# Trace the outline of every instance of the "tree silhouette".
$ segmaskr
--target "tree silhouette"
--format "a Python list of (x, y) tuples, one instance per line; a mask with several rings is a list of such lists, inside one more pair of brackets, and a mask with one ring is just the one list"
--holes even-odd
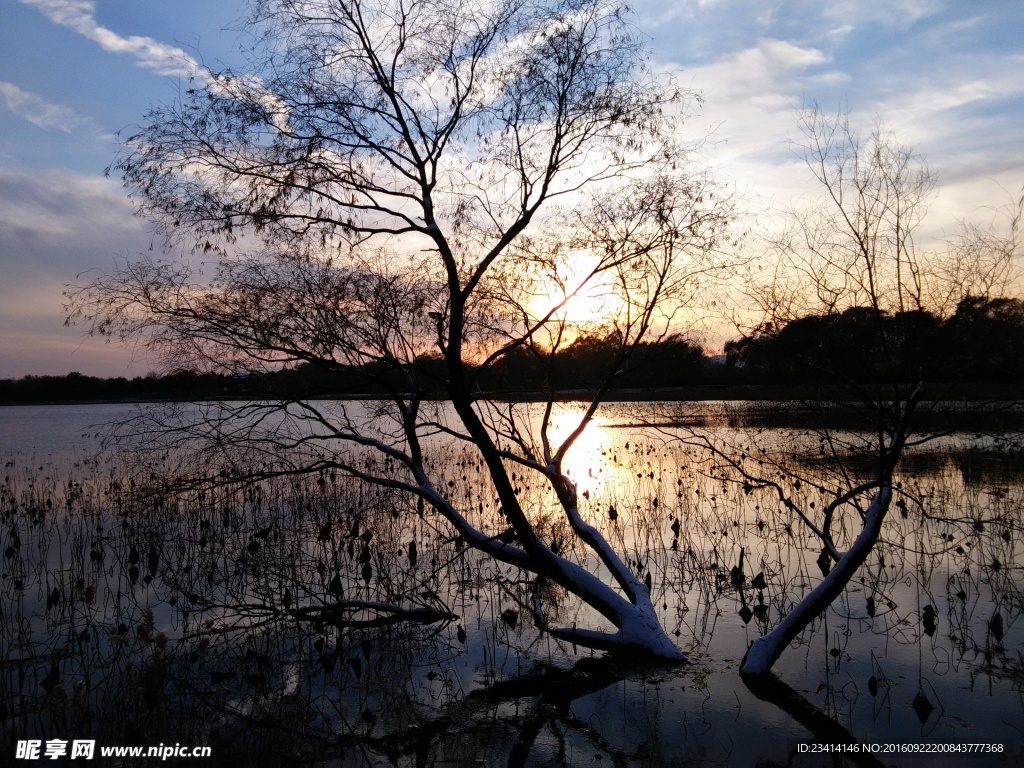
[[(682, 658), (661, 627), (642, 574), (634, 573), (581, 512), (573, 483), (561, 467), (567, 452), (592, 419), (615, 376), (650, 335), (661, 335), (719, 263), (715, 251), (729, 212), (697, 159), (674, 138), (689, 95), (649, 72), (625, 10), (604, 0), (391, 1), (259, 0), (251, 6), (255, 39), (245, 72), (203, 72), (176, 102), (151, 111), (146, 125), (128, 137), (115, 166), (140, 209), (172, 246), (192, 248), (188, 259), (138, 259), (71, 292), (71, 317), (98, 333), (139, 340), (177, 366), (246, 376), (300, 363), (360, 379), (387, 398), (369, 405), (332, 405), (309, 400), (223, 404), (198, 419), (156, 419), (143, 432), (198, 447), (207, 484), (333, 470), (407, 493), (445, 519), (459, 540), (536, 577), (533, 622), (555, 637), (598, 649), (633, 649), (667, 659)], [(530, 408), (493, 399), (486, 390), (488, 371), (523, 353), (549, 366), (558, 352), (593, 331), (616, 339), (594, 396), (573, 428), (553, 439), (554, 401)], [(492, 500), (509, 531), (484, 530), (471, 509), (459, 509), (435, 478), (454, 449), (437, 445), (436, 435), (468, 448), (489, 475)], [(554, 546), (520, 502), (513, 472), (524, 472), (544, 485), (579, 547)], [(553, 626), (547, 619), (541, 585), (558, 584), (604, 616), (604, 629)], [(577, 298), (597, 295), (603, 311), (580, 316)], [(441, 391), (450, 408), (425, 402), (425, 393)]]
[[(823, 578), (770, 629), (751, 644), (740, 668), (743, 675), (766, 675), (792, 641), (843, 592), (880, 539), (886, 515), (894, 503), (906, 509), (905, 493), (894, 479), (908, 445), (915, 440), (915, 414), (924, 393), (924, 372), (939, 337), (940, 322), (926, 307), (938, 274), (913, 241), (935, 181), (926, 163), (879, 124), (865, 139), (858, 135), (843, 112), (831, 117), (814, 107), (801, 115), (805, 162), (820, 186), (821, 202), (789, 216), (787, 229), (771, 243), (777, 264), (772, 280), (754, 285), (751, 292), (764, 311), (765, 318), (752, 339), (730, 346), (729, 353), (807, 387), (821, 416), (813, 433), (821, 452), (815, 475), (755, 444), (749, 452), (721, 447), (704, 440), (745, 490), (767, 493), (787, 517), (815, 538), (822, 550), (817, 562)], [(828, 410), (846, 413), (841, 429), (830, 425)]]

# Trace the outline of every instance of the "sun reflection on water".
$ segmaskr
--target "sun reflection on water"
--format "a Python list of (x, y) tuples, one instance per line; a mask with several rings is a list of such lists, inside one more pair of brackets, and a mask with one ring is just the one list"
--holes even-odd
[[(563, 471), (577, 486), (577, 490), (582, 498), (598, 497), (615, 485), (618, 479), (617, 475), (626, 470), (614, 460), (621, 437), (620, 430), (608, 417), (596, 414), (566, 453), (562, 465)], [(552, 450), (556, 450), (568, 438), (584, 416), (584, 410), (577, 406), (557, 411), (552, 415), (549, 430)]]

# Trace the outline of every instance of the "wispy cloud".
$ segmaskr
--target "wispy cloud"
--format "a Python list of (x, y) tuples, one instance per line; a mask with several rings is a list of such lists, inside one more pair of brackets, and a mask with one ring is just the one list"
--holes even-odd
[(712, 63), (686, 70), (692, 85), (705, 95), (708, 118), (721, 125), (720, 136), (734, 142), (734, 148), (760, 149), (778, 140), (784, 124), (790, 123), (793, 106), (801, 101), (809, 83), (827, 79), (843, 81), (846, 75), (831, 68), (828, 55), (815, 48), (800, 46), (784, 40), (762, 39), (756, 45), (722, 57)]
[(893, 29), (904, 29), (924, 19), (936, 16), (942, 13), (947, 4), (947, 0), (832, 0), (819, 6), (821, 15), (825, 18), (844, 25), (852, 23), (857, 26), (873, 24), (878, 24)]
[(132, 56), (138, 65), (162, 75), (187, 77), (200, 71), (199, 63), (183, 50), (145, 36), (123, 36), (101, 25), (95, 18), (95, 3), (90, 0), (20, 0), (23, 4), (35, 7), (55, 23), (69, 28), (100, 45), (105, 51)]
[(852, 122), (866, 130), (879, 119), (927, 158), (942, 173), (941, 199), (955, 199), (957, 206), (936, 202), (936, 210), (960, 208), (957, 215), (966, 215), (972, 195), (984, 204), (1000, 191), (994, 179), (1007, 188), (1018, 188), (1024, 164), (1024, 149), (1018, 140), (1021, 115), (1020, 46), (1006, 30), (1024, 14), (1005, 6), (996, 14), (942, 0), (764, 0), (755, 7), (746, 0), (643, 0), (639, 6), (648, 23), (659, 30), (654, 39), (660, 66), (705, 95), (704, 117), (690, 121), (690, 127), (713, 126), (716, 154), (713, 164), (763, 200), (785, 201), (804, 193), (809, 179), (792, 147), (801, 141), (793, 113), (803, 104), (817, 102), (826, 110), (849, 108)]
[[(85, 269), (110, 264), (114, 252), (146, 251), (151, 241), (140, 218), (134, 216), (133, 206), (116, 180), (97, 175), (86, 175), (60, 169), (13, 169), (0, 166), (0, 273), (7, 275), (40, 274), (59, 275), (66, 281)], [(4, 282), (0, 280), (0, 296), (4, 295)]]
[(23, 4), (37, 8), (53, 22), (71, 29), (100, 45), (105, 51), (132, 56), (138, 65), (161, 75), (189, 78), (206, 85), (216, 92), (233, 98), (257, 100), (275, 116), (275, 123), (280, 127), (287, 125), (287, 116), (280, 101), (264, 88), (262, 80), (257, 77), (242, 77), (218, 78), (182, 49), (145, 36), (123, 36), (99, 24), (95, 17), (95, 3), (91, 0), (20, 0)]
[(762, 39), (756, 45), (723, 57), (709, 64), (686, 70), (695, 87), (704, 93), (709, 103), (721, 106), (751, 106), (753, 102), (763, 107), (769, 105), (788, 104), (794, 92), (800, 93), (809, 75), (842, 77), (841, 73), (830, 72), (821, 66), (829, 62), (828, 56), (817, 48), (802, 47), (784, 40)]
[(70, 370), (105, 374), (126, 369), (132, 351), (93, 340), (83, 343), (82, 328), (64, 329), (63, 288), (77, 281), (76, 275), (91, 269), (113, 267), (116, 254), (145, 252), (152, 241), (116, 180), (59, 169), (11, 169), (0, 165), (0, 276), (0, 378), (36, 373), (65, 373)]
[(52, 103), (35, 94), (24, 90), (9, 82), (0, 81), (0, 96), (9, 110), (15, 114), (40, 128), (71, 133), (73, 129), (89, 121), (81, 116), (69, 107)]

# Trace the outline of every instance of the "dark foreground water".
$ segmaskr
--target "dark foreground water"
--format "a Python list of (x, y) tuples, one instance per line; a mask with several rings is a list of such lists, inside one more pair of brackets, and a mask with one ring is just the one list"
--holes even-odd
[[(679, 668), (608, 659), (539, 634), (529, 617), (533, 586), (522, 574), (468, 551), (438, 517), (402, 497), (328, 473), (246, 487), (140, 496), (139, 490), (180, 460), (180, 456), (148, 456), (149, 467), (113, 453), (97, 454), (94, 425), (122, 417), (125, 406), (65, 406), (0, 409), (0, 457), (5, 465), (0, 493), (0, 714), (3, 760), (14, 759), (18, 740), (93, 739), (100, 745), (204, 745), (214, 755), (189, 764), (445, 766), (468, 765), (1019, 765), (1024, 751), (1024, 484), (1016, 450), (1000, 436), (961, 434), (934, 441), (908, 456), (901, 482), (904, 503), (890, 514), (883, 542), (845, 594), (795, 642), (775, 669), (786, 686), (750, 689), (737, 674), (747, 644), (771, 627), (821, 578), (819, 544), (769, 496), (743, 486), (673, 429), (629, 426), (640, 420), (665, 423), (655, 405), (610, 406), (568, 457), (591, 519), (651, 583), (662, 622), (690, 659)], [(726, 418), (701, 420), (708, 435), (744, 454), (756, 446), (827, 480), (831, 470), (815, 439), (776, 424), (751, 430)], [(492, 490), (473, 456), (439, 442), (437, 465), (451, 496), (498, 533)], [(521, 495), (548, 539), (572, 540), (544, 490), (524, 474), (516, 476)], [(543, 598), (561, 625), (599, 626), (600, 620), (570, 596), (549, 585)], [(423, 622), (390, 623), (380, 610), (323, 612), (341, 599), (419, 609)], [(787, 491), (807, 503), (825, 495), (809, 485)], [(825, 741), (849, 744), (844, 753), (814, 752)], [(578, 551), (582, 564), (601, 575), (601, 567)]]

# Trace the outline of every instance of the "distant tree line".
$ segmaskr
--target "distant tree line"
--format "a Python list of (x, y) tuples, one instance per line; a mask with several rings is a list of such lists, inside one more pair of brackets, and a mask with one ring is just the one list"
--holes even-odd
[(30, 402), (34, 403), (123, 400), (204, 399), (231, 392), (243, 393), (239, 384), (222, 375), (197, 373), (188, 371), (178, 371), (167, 375), (150, 374), (144, 377), (127, 378), (123, 377), (107, 378), (93, 377), (75, 371), (63, 376), (50, 375), (42, 376), (29, 375), (19, 379), (0, 379), (0, 403)]
[(975, 382), (1021, 382), (1024, 377), (1024, 300), (1009, 298), (967, 297), (960, 302), (954, 313), (945, 319), (923, 310), (890, 313), (868, 307), (853, 307), (837, 313), (809, 315), (778, 325), (767, 323), (747, 337), (725, 344), (727, 366), (747, 382), (769, 384), (860, 383), (884, 381)]
[[(773, 385), (837, 384), (876, 381), (881, 378), (911, 380), (923, 375), (929, 382), (1014, 383), (1024, 381), (1024, 303), (1021, 299), (968, 297), (948, 319), (920, 310), (892, 314), (866, 307), (855, 307), (831, 314), (809, 315), (784, 323), (762, 325), (750, 335), (725, 344), (725, 364), (708, 354), (699, 343), (678, 335), (640, 344), (612, 380), (612, 390), (666, 389), (704, 384)], [(374, 395), (383, 390), (368, 383), (375, 377), (390, 378), (382, 364), (376, 363), (359, 372), (335, 373), (307, 363), (264, 376), (230, 376), (186, 371), (132, 378), (99, 378), (73, 372), (65, 376), (29, 376), (16, 380), (0, 380), (0, 403), (248, 397), (288, 397)], [(553, 355), (538, 354), (524, 347), (512, 351), (477, 376), (483, 390), (526, 395), (551, 388), (562, 391), (589, 390), (598, 387), (621, 350), (620, 337), (583, 335)], [(427, 394), (443, 392), (444, 364), (439, 358), (420, 356), (420, 388)], [(399, 388), (404, 381), (396, 370), (392, 383)]]
[(615, 333), (604, 336), (581, 336), (553, 355), (538, 355), (524, 348), (513, 350), (480, 376), (481, 386), (486, 389), (504, 391), (536, 391), (552, 388), (556, 390), (583, 390), (596, 388), (612, 372), (614, 376), (611, 387), (617, 389), (671, 388), (706, 382), (712, 372), (710, 361), (701, 345), (676, 334), (656, 341), (640, 343), (622, 366), (611, 370), (622, 349), (622, 339)]
[[(202, 399), (222, 397), (289, 397), (373, 395), (384, 393), (383, 383), (399, 389), (410, 387), (406, 374), (398, 371), (390, 372), (383, 363), (372, 363), (357, 371), (335, 372), (307, 363), (262, 375), (239, 376), (181, 371), (162, 376), (154, 374), (133, 378), (99, 378), (73, 372), (65, 376), (27, 376), (18, 380), (0, 380), (0, 402), (61, 402), (119, 400)], [(621, 350), (622, 340), (614, 334), (602, 337), (582, 336), (553, 355), (538, 354), (519, 348), (478, 374), (479, 387), (491, 391), (527, 394), (552, 387), (558, 390), (586, 390), (598, 387)], [(671, 388), (707, 382), (713, 367), (700, 344), (675, 335), (658, 341), (640, 344), (614, 379), (614, 389)], [(445, 369), (442, 359), (424, 354), (416, 360), (420, 375), (417, 384), (425, 394), (442, 394)]]

